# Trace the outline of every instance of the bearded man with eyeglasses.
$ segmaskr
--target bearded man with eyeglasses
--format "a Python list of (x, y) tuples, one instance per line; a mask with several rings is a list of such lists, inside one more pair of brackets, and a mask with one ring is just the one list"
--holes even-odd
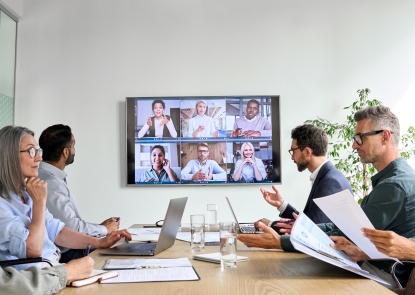
[[(355, 134), (352, 138), (353, 142), (352, 148), (355, 149), (360, 158), (362, 163), (371, 163), (378, 173), (372, 177), (372, 191), (363, 199), (361, 207), (375, 228), (382, 231), (386, 230), (407, 238), (415, 237), (415, 171), (401, 156), (399, 150), (400, 127), (398, 118), (386, 106), (371, 106), (356, 112), (354, 118), (357, 124)], [(259, 222), (258, 228), (264, 230), (264, 234), (248, 235), (238, 235), (238, 239), (247, 244), (256, 247), (282, 249), (286, 251), (294, 251), (288, 235), (280, 236), (271, 228)], [(368, 258), (365, 254), (357, 253), (358, 248), (343, 238), (344, 234), (332, 223), (317, 224), (324, 231), (334, 240), (333, 248), (342, 250), (353, 259), (357, 261)], [(389, 289), (397, 286), (390, 275), (391, 260), (385, 261), (376, 260), (362, 263), (362, 268), (390, 283)]]
[[(310, 124), (305, 124), (295, 127), (291, 132), (291, 136), (292, 140), (291, 147), (288, 151), (299, 172), (306, 170), (310, 171), (311, 190), (306, 202), (303, 212), (315, 223), (327, 223), (331, 221), (317, 205), (313, 200), (317, 198), (323, 197), (334, 194), (347, 189), (353, 194), (350, 184), (344, 175), (338, 170), (334, 166), (326, 157), (328, 146), (328, 137), (324, 130)], [(283, 198), (276, 186), (272, 186), (273, 193), (261, 188), (264, 199), (271, 205), (277, 208), (280, 213), (279, 216), (284, 220), (271, 221), (265, 217), (255, 223), (256, 228), (260, 222), (270, 226), (280, 234), (284, 234), (287, 230), (285, 228), (286, 226), (290, 227), (289, 220), (284, 219), (293, 219), (293, 213), (300, 214), (297, 210)]]

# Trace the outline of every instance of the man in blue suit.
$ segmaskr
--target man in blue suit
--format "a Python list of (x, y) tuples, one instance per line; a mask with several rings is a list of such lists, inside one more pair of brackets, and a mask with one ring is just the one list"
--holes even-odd
[[(313, 199), (326, 196), (348, 189), (353, 193), (350, 185), (345, 176), (332, 165), (326, 158), (328, 143), (327, 135), (322, 129), (310, 124), (306, 124), (294, 128), (291, 133), (292, 143), (289, 152), (293, 161), (297, 164), (298, 171), (302, 172), (307, 168), (311, 173), (310, 180), (312, 184), (312, 188), (303, 211), (314, 223), (330, 223), (330, 219), (326, 216), (316, 204)], [(279, 210), (281, 218), (293, 219), (293, 213), (300, 214), (297, 210), (285, 200), (275, 186), (273, 186), (274, 193), (261, 189), (264, 199), (270, 204)], [(277, 221), (273, 221), (263, 218), (261, 222), (270, 226), (280, 234), (284, 234), (286, 232), (284, 228), (284, 223)]]

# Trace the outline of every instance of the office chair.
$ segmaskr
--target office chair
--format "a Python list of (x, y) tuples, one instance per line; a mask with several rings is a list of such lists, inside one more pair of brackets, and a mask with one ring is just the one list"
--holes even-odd
[(51, 266), (53, 266), (53, 263), (47, 259), (40, 257), (36, 257), (38, 258), (27, 258), (10, 260), (0, 261), (0, 266), (3, 267), (11, 266), (21, 264), (36, 263), (43, 262), (47, 263)]
[[(403, 267), (399, 262), (396, 262), (392, 265), (391, 270), (391, 275), (395, 282), (398, 287), (398, 289), (394, 289), (393, 291), (398, 294), (403, 295), (415, 294), (415, 261), (400, 261), (403, 263)], [(397, 272), (397, 268), (404, 269), (404, 273), (410, 275), (398, 275)]]

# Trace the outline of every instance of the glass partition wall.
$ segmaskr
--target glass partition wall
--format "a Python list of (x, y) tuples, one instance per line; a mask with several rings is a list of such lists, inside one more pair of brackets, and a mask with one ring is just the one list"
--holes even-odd
[(15, 68), (16, 46), (16, 42), (17, 22), (5, 13), (0, 6), (0, 129), (5, 126), (14, 124), (14, 107), (15, 85)]

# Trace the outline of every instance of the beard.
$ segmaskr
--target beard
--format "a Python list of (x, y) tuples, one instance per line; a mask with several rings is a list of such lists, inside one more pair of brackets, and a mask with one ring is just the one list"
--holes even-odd
[(305, 159), (306, 158), (302, 157), (299, 162), (296, 162), (299, 173), (300, 172), (304, 171), (306, 168), (307, 170), (307, 168), (310, 163), (310, 162)]
[(297, 167), (299, 172), (300, 172), (304, 171), (307, 167), (309, 163), (304, 163), (304, 162), (302, 163), (297, 163)]
[(370, 157), (365, 156), (361, 156), (360, 159), (361, 163), (366, 164), (372, 164), (376, 162), (380, 161), (380, 159), (381, 157), (377, 155), (374, 155)]
[(69, 165), (73, 163), (74, 161), (75, 154), (72, 154), (70, 153), (67, 160), (66, 159), (65, 165)]

